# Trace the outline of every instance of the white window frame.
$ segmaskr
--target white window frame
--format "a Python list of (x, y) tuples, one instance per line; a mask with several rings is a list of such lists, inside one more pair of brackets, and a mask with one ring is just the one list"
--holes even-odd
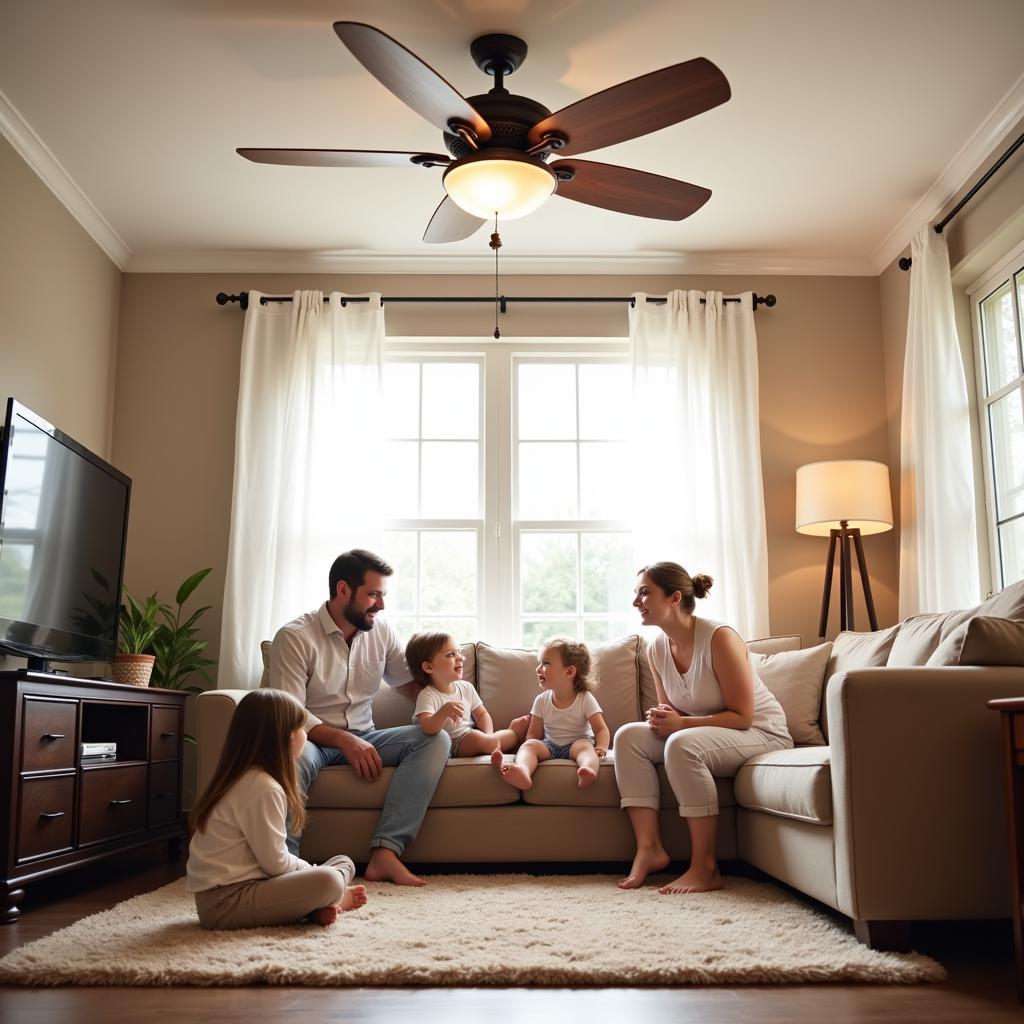
[[(515, 508), (513, 490), (515, 361), (517, 357), (563, 360), (623, 358), (628, 352), (628, 339), (611, 337), (550, 338), (503, 338), (499, 341), (482, 341), (478, 338), (412, 337), (386, 337), (384, 362), (417, 360), (434, 361), (482, 360), (481, 392), (482, 414), (480, 439), (482, 520), (389, 519), (382, 524), (382, 530), (466, 529), (472, 524), (479, 525), (477, 636), (465, 638), (504, 646), (517, 646), (520, 634), (518, 552), (518, 530), (513, 514)], [(562, 520), (550, 523), (552, 532), (578, 528)], [(607, 526), (621, 530), (624, 525), (615, 520)], [(598, 529), (598, 524), (587, 521), (587, 529)]]
[[(982, 449), (981, 456), (984, 477), (987, 543), (993, 587), (999, 589), (1008, 584), (1004, 581), (1000, 550), (999, 525), (996, 496), (990, 409), (993, 404), (1015, 390), (1024, 390), (1024, 374), (990, 394), (987, 389), (982, 313), (982, 303), (1009, 279), (1014, 299), (1018, 344), (1024, 344), (1022, 317), (1014, 287), (1014, 274), (1024, 272), (1024, 242), (1022, 242), (968, 288), (967, 293), (971, 301), (971, 318), (973, 338), (979, 434)], [(1010, 522), (1020, 516), (1013, 516), (1001, 522)]]

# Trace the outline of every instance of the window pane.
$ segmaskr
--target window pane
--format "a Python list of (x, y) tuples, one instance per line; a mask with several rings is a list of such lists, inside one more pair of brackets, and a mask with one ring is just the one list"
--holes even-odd
[(518, 514), (520, 519), (556, 519), (577, 518), (576, 444), (532, 442), (519, 444)]
[(381, 477), (384, 482), (381, 497), (381, 513), (385, 519), (415, 518), (418, 513), (418, 441), (392, 441), (383, 444), (382, 449), (384, 464)]
[(1002, 586), (1006, 587), (1024, 578), (1024, 519), (1017, 519), (1004, 525), (999, 528), (999, 538)]
[(631, 625), (626, 619), (610, 619), (592, 620), (588, 619), (583, 622), (585, 643), (601, 643), (618, 640), (637, 632), (635, 624)]
[(551, 364), (521, 363), (518, 367), (518, 437), (524, 439), (572, 439), (576, 438), (576, 400), (575, 367), (571, 364)]
[(423, 403), (422, 436), (426, 438), (454, 439), (459, 438), (475, 439), (479, 437), (479, 366), (475, 363), (466, 364), (441, 362), (423, 364)]
[(479, 514), (479, 442), (423, 442), (422, 447), (422, 485), (421, 516), (437, 518), (477, 518)]
[(419, 437), (419, 364), (415, 363), (397, 362), (399, 363), (385, 363), (383, 372), (384, 426), (386, 437), (411, 439)]
[[(417, 535), (415, 531), (385, 531), (383, 537), (384, 547), (381, 555), (394, 569), (393, 575), (388, 578), (385, 605), (387, 611), (398, 615), (416, 612), (417, 562)], [(389, 620), (394, 624), (394, 619), (389, 616)]]
[(421, 561), (420, 611), (424, 614), (476, 613), (477, 603), (477, 532), (473, 530), (456, 531), (423, 531), (420, 536)]
[(628, 445), (617, 442), (591, 442), (580, 444), (580, 516), (585, 519), (626, 519), (629, 514), (631, 472)]
[(627, 617), (633, 597), (632, 589), (635, 578), (633, 561), (632, 542), (626, 533), (595, 533), (581, 535), (583, 611), (587, 613), (617, 612)]
[(524, 613), (556, 613), (577, 611), (577, 535), (573, 533), (522, 533), (520, 552), (521, 608)]
[(431, 617), (422, 619), (418, 631), (432, 631), (443, 632), (454, 638), (458, 644), (474, 642), (478, 639), (477, 621), (474, 617)]
[(388, 615), (387, 620), (394, 630), (397, 635), (400, 645), (404, 648), (413, 633), (417, 631), (415, 618), (408, 616), (400, 616)]
[(1021, 374), (1019, 350), (1016, 335), (1013, 307), (1013, 294), (1008, 280), (1000, 288), (981, 303), (981, 313), (986, 375), (987, 393), (995, 392)]
[(1022, 391), (1018, 388), (992, 404), (990, 408), (990, 428), (995, 486), (997, 518), (1001, 521), (1024, 511), (1024, 404), (1022, 400)]
[(623, 364), (580, 364), (579, 369), (579, 437), (589, 439), (626, 439), (629, 435), (631, 412), (631, 392), (630, 367)]
[(564, 620), (531, 620), (522, 622), (521, 644), (524, 648), (534, 650), (539, 648), (541, 644), (556, 637), (564, 637), (570, 639), (577, 639), (577, 620), (572, 619)]

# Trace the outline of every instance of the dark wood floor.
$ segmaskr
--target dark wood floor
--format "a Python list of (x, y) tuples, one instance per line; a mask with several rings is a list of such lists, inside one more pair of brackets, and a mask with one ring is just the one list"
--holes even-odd
[[(252, 1024), (253, 1020), (319, 1022), (415, 1020), (416, 1024), (446, 1024), (467, 1019), (577, 1021), (639, 1020), (646, 1024), (755, 1024), (882, 1021), (939, 1024), (983, 1024), (1024, 1020), (1024, 1008), (1017, 1002), (1010, 922), (921, 926), (913, 938), (918, 949), (938, 959), (949, 971), (949, 981), (940, 985), (897, 986), (843, 985), (701, 987), (617, 989), (336, 989), (271, 987), (223, 988), (66, 988), (44, 989), (0, 988), (0, 1020), (14, 1024), (50, 1024), (54, 1019), (96, 1024), (140, 1018), (150, 1024), (168, 1022)], [(0, 928), (0, 954), (176, 878), (183, 872), (183, 864), (167, 864), (159, 847), (132, 854), (29, 887), (20, 921)]]

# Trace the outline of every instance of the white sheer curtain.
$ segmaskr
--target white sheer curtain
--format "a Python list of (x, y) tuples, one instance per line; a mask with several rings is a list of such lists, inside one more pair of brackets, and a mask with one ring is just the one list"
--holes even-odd
[(699, 604), (700, 614), (726, 622), (748, 640), (768, 635), (768, 582), (766, 533), (759, 437), (758, 365), (752, 293), (743, 293), (739, 302), (725, 303), (721, 292), (673, 291), (664, 305), (647, 303), (645, 294), (637, 294), (630, 312), (636, 465), (634, 518), (637, 556), (641, 563), (662, 559), (680, 562), (691, 574), (706, 573), (716, 581), (707, 599)]
[(909, 311), (904, 367), (901, 430), (901, 532), (899, 614), (901, 618), (921, 612), (939, 612), (976, 605), (981, 597), (976, 542), (975, 489), (966, 380), (955, 323), (948, 249), (944, 238), (926, 224), (913, 240)]
[(384, 484), (379, 475), (380, 396), (384, 340), (384, 314), (378, 293), (370, 294), (368, 302), (342, 304), (343, 294), (333, 292), (325, 304), (321, 291), (296, 291), (292, 302), (260, 304), (260, 293), (251, 290), (243, 335), (236, 433), (233, 497), (218, 678), (220, 688), (257, 686), (262, 668), (258, 644), (289, 620), (320, 605), (328, 596), (328, 570), (337, 553), (354, 546), (374, 548), (379, 540), (379, 500)]

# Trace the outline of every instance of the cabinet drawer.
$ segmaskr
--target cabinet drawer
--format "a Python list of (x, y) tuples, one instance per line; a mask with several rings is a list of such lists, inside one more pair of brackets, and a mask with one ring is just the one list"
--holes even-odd
[(146, 826), (147, 765), (132, 765), (123, 767), (89, 769), (82, 772), (79, 830), (79, 842), (80, 846), (144, 830)]
[(179, 817), (179, 763), (175, 761), (151, 765), (150, 769), (149, 788), (149, 812), (148, 827), (152, 829), (176, 823)]
[(40, 771), (70, 769), (75, 766), (77, 702), (25, 697), (23, 708), (22, 771)]
[(177, 760), (179, 756), (181, 737), (182, 718), (180, 709), (175, 707), (154, 706), (152, 710), (150, 746), (150, 759), (154, 761)]
[(57, 776), (22, 780), (20, 810), (16, 854), (16, 861), (69, 850), (72, 846), (72, 833), (74, 817), (74, 795), (75, 775)]

